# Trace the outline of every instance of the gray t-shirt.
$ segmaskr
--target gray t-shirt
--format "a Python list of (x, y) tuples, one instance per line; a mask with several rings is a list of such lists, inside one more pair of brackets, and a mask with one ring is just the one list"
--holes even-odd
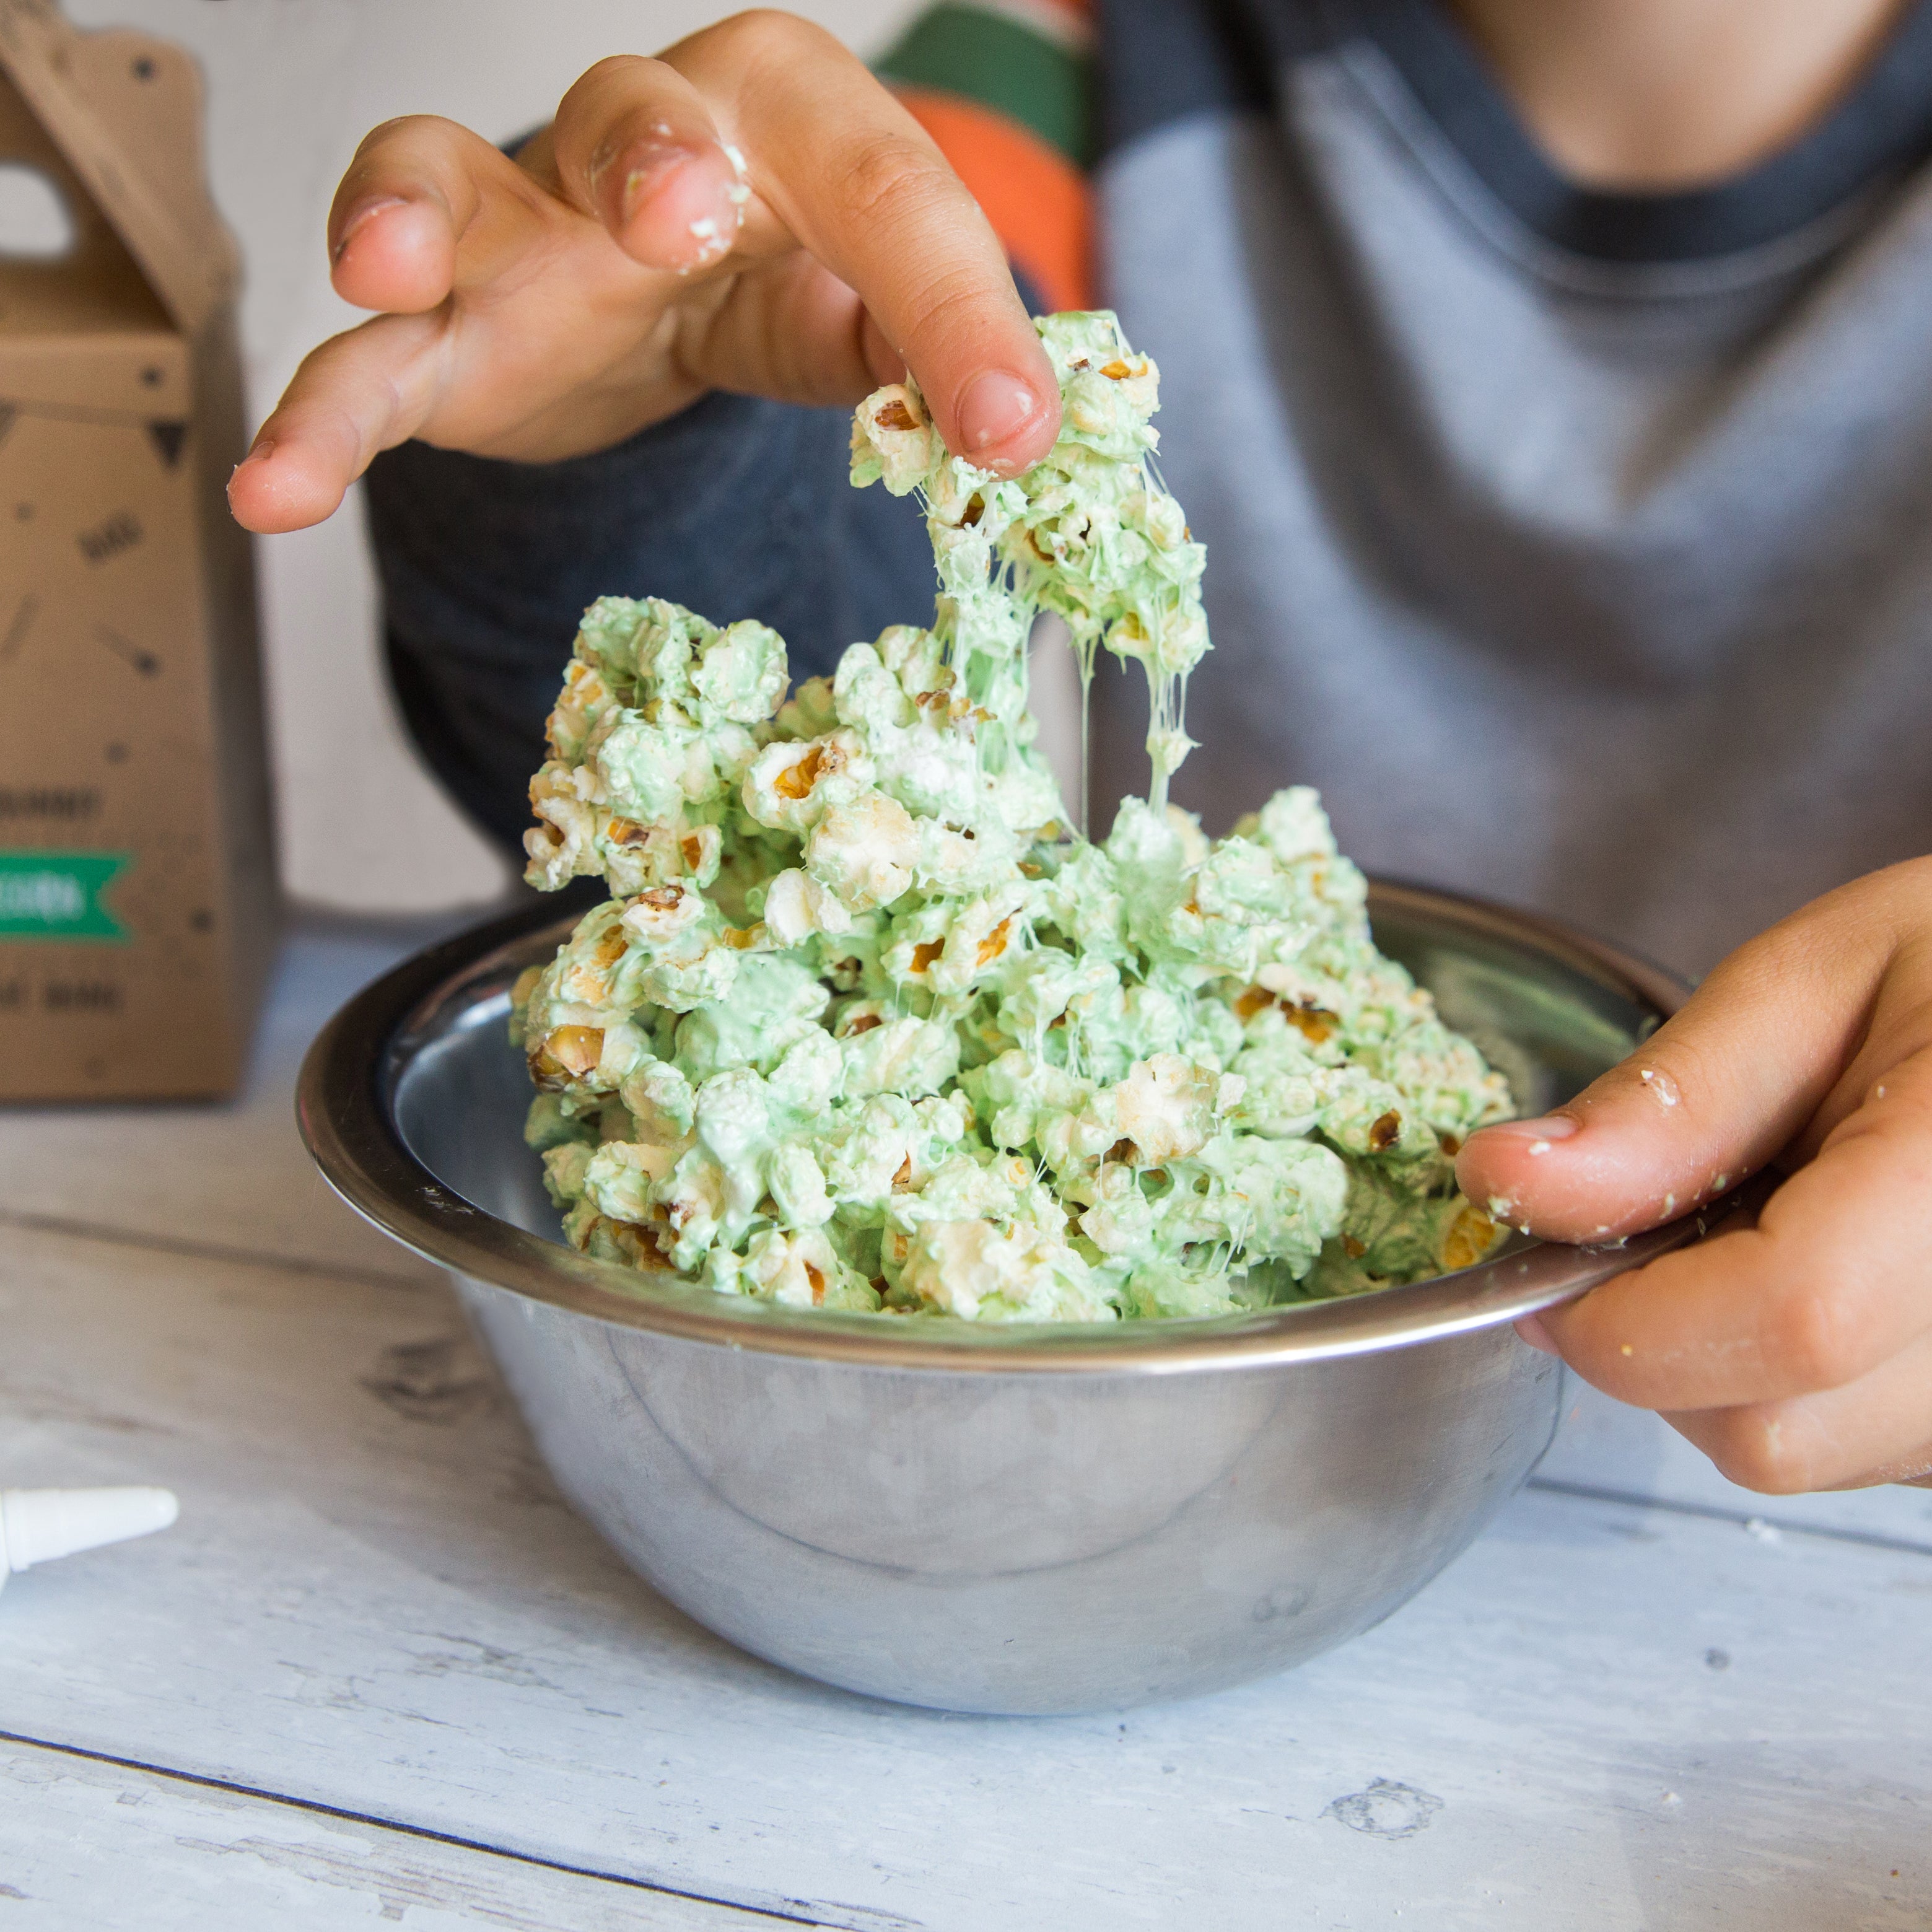
[[(1170, 47), (1179, 9), (1138, 0), (1107, 13), (1122, 126), (1100, 172), (1106, 295), (1163, 370), (1163, 471), (1210, 549), (1206, 598), (1216, 649), (1189, 692), (1189, 728), (1210, 749), (1183, 768), (1174, 793), (1217, 826), (1282, 782), (1318, 784), (1346, 849), (1365, 865), (1556, 911), (1694, 971), (1808, 898), (1874, 866), (1932, 850), (1932, 178), (1921, 164), (1932, 118), (1932, 16), (1916, 9), (1852, 99), (1797, 148), (1713, 193), (1652, 198), (1580, 194), (1538, 158), (1466, 42), (1427, 4), (1252, 10), (1245, 47), (1205, 16), (1194, 24), (1233, 56), (1177, 88)], [(1108, 779), (1140, 788), (1129, 680), (1104, 683)]]
[[(1210, 552), (1205, 590), (1216, 649), (1192, 681), (1187, 722), (1202, 745), (1174, 788), (1217, 830), (1284, 783), (1318, 784), (1346, 848), (1367, 866), (1556, 912), (1692, 971), (1817, 892), (1932, 842), (1932, 0), (1911, 8), (1852, 98), (1795, 148), (1702, 194), (1643, 197), (1580, 192), (1539, 157), (1472, 47), (1432, 0), (1101, 0), (1098, 196), (1104, 296), (1162, 368), (1162, 469)], [(721, 621), (755, 614), (788, 637), (796, 675), (826, 668), (844, 643), (931, 610), (930, 559), (908, 504), (844, 489), (844, 416), (717, 396), (612, 452), (555, 466), (496, 464), (408, 445), (378, 462), (370, 489), (399, 696), (424, 752), (478, 819), (512, 838), (577, 611), (599, 591), (670, 596)], [(1096, 688), (1096, 821), (1145, 777), (1134, 678), (1102, 674)]]

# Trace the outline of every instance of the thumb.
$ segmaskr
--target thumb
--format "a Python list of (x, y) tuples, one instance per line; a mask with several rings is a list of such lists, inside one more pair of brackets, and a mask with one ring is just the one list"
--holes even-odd
[(1670, 1220), (1722, 1192), (1772, 1159), (1804, 1129), (1855, 1053), (1889, 952), (1888, 922), (1868, 916), (1851, 886), (1815, 903), (1729, 956), (1678, 1012), (1639, 1050), (1548, 1116), (1486, 1128), (1468, 1138), (1456, 1163), (1463, 1191), (1498, 1217), (1548, 1239), (1577, 1242), (1611, 1241)]

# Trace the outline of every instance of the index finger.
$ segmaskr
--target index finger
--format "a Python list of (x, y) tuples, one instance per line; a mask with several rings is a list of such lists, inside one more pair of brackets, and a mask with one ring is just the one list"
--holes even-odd
[[(741, 14), (674, 46), (660, 59), (691, 83), (722, 141), (740, 154), (752, 192), (786, 231), (858, 296), (884, 336), (914, 374), (949, 448), (980, 466), (1012, 472), (1042, 457), (1058, 433), (1058, 386), (1015, 286), (1003, 248), (982, 212), (923, 130), (850, 53), (824, 30), (788, 14), (762, 11)], [(663, 97), (609, 62), (558, 116), (556, 164), (566, 182), (626, 170), (622, 147), (628, 137), (647, 150), (653, 130), (632, 123), (631, 92)]]

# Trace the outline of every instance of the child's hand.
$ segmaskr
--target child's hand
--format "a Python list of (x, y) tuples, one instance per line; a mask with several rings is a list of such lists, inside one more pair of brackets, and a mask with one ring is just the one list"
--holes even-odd
[(744, 14), (685, 40), (658, 58), (614, 57), (587, 72), (516, 161), (459, 125), (430, 116), (390, 122), (367, 137), (338, 191), (328, 230), (337, 291), (379, 317), (322, 345), (307, 358), (230, 486), (238, 520), (256, 531), (291, 530), (326, 518), (377, 451), (411, 437), (494, 457), (545, 461), (608, 447), (718, 387), (805, 403), (849, 406), (910, 364), (950, 446), (985, 466), (1013, 472), (1045, 454), (1058, 430), (1058, 389), (985, 217), (923, 132), (856, 60), (821, 30), (786, 14)]
[(1546, 1121), (1513, 1123), (1472, 1136), (1457, 1165), (1462, 1185), (1478, 1202), (1502, 1196), (1535, 1233), (1564, 1240), (1602, 1241), (1659, 1224), (1772, 1162), (1790, 1174), (1752, 1227), (1737, 1224), (1522, 1325), (1526, 1338), (1558, 1352), (1592, 1383), (1622, 1400), (1659, 1410), (1733, 1480), (1763, 1492), (1787, 1492), (1932, 1478), (1932, 858), (1873, 874), (1814, 903), (1734, 953), (1643, 1048)]

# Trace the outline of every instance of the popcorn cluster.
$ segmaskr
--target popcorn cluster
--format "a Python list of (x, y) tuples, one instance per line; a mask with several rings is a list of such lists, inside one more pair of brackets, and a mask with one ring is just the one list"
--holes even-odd
[[(1048, 457), (1012, 482), (949, 455), (912, 382), (878, 391), (855, 416), (852, 481), (922, 496), (940, 580), (932, 627), (895, 626), (788, 698), (783, 641), (749, 620), (721, 628), (668, 602), (604, 598), (587, 612), (550, 727), (550, 758), (532, 782), (531, 883), (601, 874), (614, 895), (517, 988), (513, 1026), (539, 1090), (527, 1127), (572, 1242), (593, 1255), (796, 1305), (1028, 1322), (1202, 1315), (1406, 1280), (1474, 1262), (1497, 1231), (1454, 1187), (1450, 1161), (1462, 1136), (1510, 1111), (1505, 1086), (1370, 938), (1361, 874), (1339, 855), (1314, 794), (1286, 790), (1217, 842), (1163, 797), (1185, 750), (1180, 693), (1209, 641), (1198, 592), (1204, 553), (1149, 470), (1158, 375), (1106, 314), (1071, 314), (1038, 325), (1063, 388), (1064, 432)], [(1126, 801), (1103, 846), (1073, 835), (1026, 707), (1028, 633), (1042, 610), (1065, 619), (1088, 670), (1100, 647), (1143, 664), (1153, 693), (1153, 802)]]

